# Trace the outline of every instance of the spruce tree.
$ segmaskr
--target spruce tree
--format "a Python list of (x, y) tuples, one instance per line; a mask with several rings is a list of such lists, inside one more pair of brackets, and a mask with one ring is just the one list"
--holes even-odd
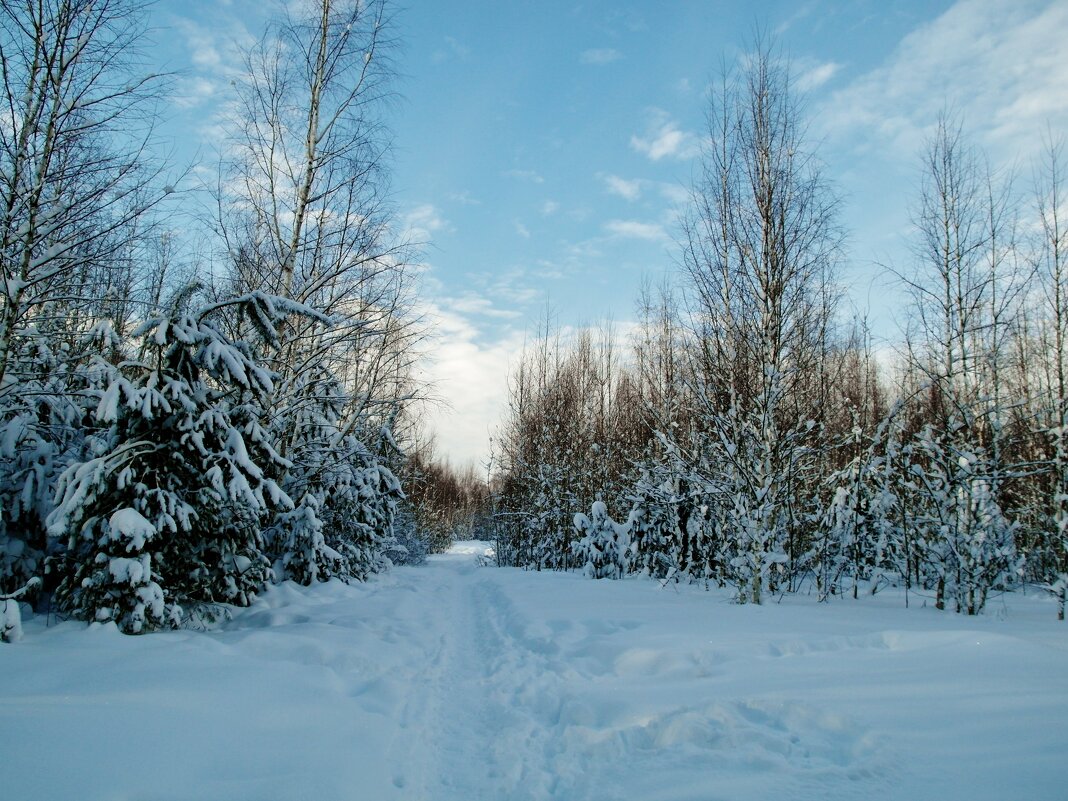
[(261, 426), (261, 399), (272, 390), (272, 376), (255, 361), (248, 343), (230, 341), (220, 330), (223, 314), (237, 308), (255, 318), (268, 336), (274, 336), (274, 325), (281, 316), (277, 298), (254, 294), (192, 312), (188, 311), (194, 286), (177, 296), (168, 313), (146, 322), (131, 334), (140, 353), (117, 363), (97, 360), (107, 379), (94, 415), (105, 428), (91, 438), (87, 458), (68, 467), (58, 480), (55, 511), (48, 518), (49, 534), (65, 544), (65, 553), (55, 564), (62, 577), (54, 597), (59, 608), (85, 620), (115, 621), (124, 632), (133, 633), (179, 624), (182, 605), (222, 602), (246, 606), (269, 576), (260, 530), (262, 517), (269, 508), (292, 508), (291, 500), (263, 469), (282, 462)]

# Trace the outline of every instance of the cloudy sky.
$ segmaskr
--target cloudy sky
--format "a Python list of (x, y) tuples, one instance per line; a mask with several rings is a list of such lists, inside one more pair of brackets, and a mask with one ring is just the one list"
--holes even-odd
[[(841, 221), (850, 245), (843, 278), (879, 336), (892, 341), (899, 302), (885, 266), (908, 267), (909, 207), (919, 182), (919, 151), (940, 110), (951, 107), (996, 167), (1014, 168), (1025, 184), (1046, 127), (1068, 132), (1068, 3), (1061, 0), (661, 0), (654, 2), (611, 0), (405, 0), (396, 20), (399, 101), (391, 114), (395, 139), (393, 189), (400, 223), (425, 241), (422, 304), (437, 333), (425, 370), (449, 406), (430, 412), (441, 454), (455, 462), (482, 461), (504, 405), (508, 367), (546, 310), (565, 328), (611, 319), (625, 329), (642, 277), (657, 279), (676, 265), (677, 216), (700, 155), (708, 85), (723, 68), (737, 63), (757, 26), (775, 34), (792, 61), (797, 86), (805, 92), (812, 141), (843, 201)], [(210, 108), (227, 94), (234, 43), (257, 33), (266, 5), (258, 0), (165, 0), (156, 11), (163, 50), (180, 73), (170, 124), (184, 147), (210, 154), (214, 136)]]

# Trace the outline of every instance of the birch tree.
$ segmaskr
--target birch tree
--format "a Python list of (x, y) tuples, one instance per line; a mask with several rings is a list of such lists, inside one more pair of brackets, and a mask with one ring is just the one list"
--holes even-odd
[[(247, 51), (235, 116), (237, 126), (227, 184), (220, 192), (235, 211), (221, 221), (233, 268), (233, 281), (241, 291), (262, 288), (322, 312), (323, 318), (291, 318), (278, 345), (267, 357), (280, 378), (268, 407), (280, 452), (292, 465), (280, 479), (292, 497), (317, 496), (303, 511), (324, 516), (326, 542), (340, 552), (350, 547), (368, 561), (358, 572), (370, 571), (377, 536), (389, 536), (392, 500), (372, 511), (356, 498), (359, 493), (399, 497), (399, 487), (385, 463), (396, 449), (392, 431), (415, 393), (411, 369), (421, 334), (410, 311), (411, 285), (406, 265), (407, 247), (400, 237), (386, 196), (388, 135), (382, 116), (392, 74), (389, 5), (385, 0), (302, 0), (286, 5), (255, 48)], [(347, 542), (331, 541), (331, 532)]]
[(820, 289), (830, 279), (840, 246), (835, 224), (836, 201), (806, 143), (800, 105), (791, 87), (789, 67), (767, 42), (760, 41), (739, 74), (725, 76), (710, 99), (709, 138), (700, 179), (692, 191), (692, 213), (685, 222), (683, 264), (696, 298), (690, 315), (696, 343), (693, 370), (694, 392), (704, 428), (705, 464), (715, 465), (713, 474), (704, 476), (721, 529), (737, 533), (732, 565), (741, 600), (759, 603), (781, 567), (800, 552), (800, 509), (797, 502), (817, 410), (803, 397), (807, 372), (820, 370), (818, 357), (833, 314), (833, 294)]
[(1068, 230), (1063, 221), (1065, 196), (1063, 184), (1063, 141), (1049, 136), (1041, 163), (1036, 173), (1036, 197), (1041, 236), (1036, 254), (1036, 265), (1041, 281), (1046, 333), (1043, 349), (1048, 395), (1048, 411), (1046, 427), (1052, 448), (1050, 460), (1051, 486), (1047, 536), (1043, 556), (1045, 573), (1050, 577), (1049, 588), (1058, 602), (1058, 618), (1064, 621), (1068, 582)]
[(929, 521), (929, 536), (923, 546), (938, 609), (944, 608), (948, 593), (955, 596), (957, 611), (980, 612), (990, 587), (1004, 583), (1015, 560), (1012, 526), (1003, 516), (999, 496), (1005, 472), (1000, 421), (1005, 401), (1001, 394), (999, 363), (1014, 296), (1004, 274), (1007, 201), (999, 198), (977, 152), (966, 142), (960, 122), (942, 114), (924, 153), (924, 181), (914, 219), (917, 235), (915, 274), (903, 280), (913, 295), (916, 331), (910, 335), (910, 367), (922, 375), (928, 388), (929, 416), (918, 437), (918, 516)]

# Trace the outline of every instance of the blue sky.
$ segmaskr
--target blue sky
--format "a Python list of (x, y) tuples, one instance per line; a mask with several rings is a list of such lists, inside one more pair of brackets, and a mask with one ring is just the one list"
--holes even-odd
[[(843, 201), (841, 222), (849, 238), (843, 277), (855, 306), (868, 313), (878, 336), (892, 342), (900, 300), (883, 265), (907, 268), (909, 207), (919, 181), (918, 155), (927, 131), (946, 105), (962, 113), (970, 135), (1000, 168), (1015, 166), (1025, 182), (1046, 125), (1068, 132), (1068, 3), (1053, 0), (886, 0), (586, 2), (464, 0), (408, 0), (397, 14), (399, 101), (391, 113), (394, 142), (393, 192), (400, 223), (426, 242), (421, 305), (437, 332), (425, 369), (451, 407), (432, 410), (428, 419), (437, 432), (440, 453), (457, 462), (483, 459), (503, 408), (508, 368), (547, 307), (561, 326), (579, 327), (610, 318), (625, 332), (643, 275), (657, 279), (676, 264), (677, 217), (700, 152), (708, 86), (724, 65), (736, 64), (757, 25), (775, 34), (793, 64), (797, 86), (805, 91), (813, 143)], [(162, 52), (180, 73), (170, 126), (183, 152), (196, 148), (208, 159), (218, 136), (210, 110), (226, 97), (234, 43), (257, 34), (266, 4), (246, 0), (166, 0), (155, 12)]]

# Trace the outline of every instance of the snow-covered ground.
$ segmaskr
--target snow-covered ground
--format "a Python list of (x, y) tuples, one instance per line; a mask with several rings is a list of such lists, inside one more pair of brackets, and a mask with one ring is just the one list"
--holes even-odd
[(27, 620), (23, 642), (0, 648), (0, 798), (13, 801), (214, 799), (234, 801), (425, 799), (642, 799), (1051, 799), (1068, 797), (1068, 627), (1055, 621), (1052, 605), (1036, 599), (995, 600), (981, 619), (902, 606), (900, 597), (885, 596), (817, 605), (801, 597), (761, 607), (731, 605), (725, 592), (667, 588), (650, 581), (590, 581), (579, 576), (478, 567), (481, 544), (464, 544), (420, 568), (402, 568), (366, 585), (281, 586), (216, 632), (125, 637), (108, 628)]

